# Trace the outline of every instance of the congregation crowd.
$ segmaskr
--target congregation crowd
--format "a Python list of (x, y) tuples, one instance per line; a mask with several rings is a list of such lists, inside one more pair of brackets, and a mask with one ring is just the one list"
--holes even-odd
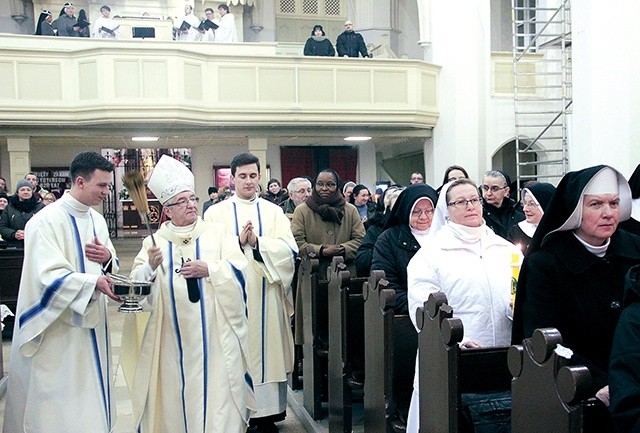
[[(574, 352), (570, 363), (588, 367), (593, 380), (592, 394), (610, 410), (612, 431), (631, 432), (640, 429), (640, 320), (637, 312), (640, 307), (640, 164), (628, 181), (613, 167), (601, 165), (567, 173), (557, 186), (532, 180), (518, 187), (503, 170), (489, 170), (477, 185), (462, 166), (450, 166), (437, 189), (425, 183), (422, 173), (412, 173), (409, 186), (393, 184), (375, 190), (343, 179), (329, 167), (310, 177), (303, 175), (289, 181), (285, 190), (277, 179), (269, 180), (263, 193), (259, 158), (244, 152), (230, 162), (233, 189), (210, 187), (208, 200), (199, 210), (194, 176), (183, 163), (165, 155), (157, 163), (146, 184), (163, 206), (168, 218), (153, 235), (144, 239), (130, 275), (134, 280), (151, 282), (151, 294), (140, 302), (149, 316), (126, 317), (120, 360), (131, 394), (136, 432), (202, 431), (275, 432), (286, 415), (287, 377), (296, 366), (294, 347), (303, 342), (301, 297), (296, 297), (296, 267), (301, 257), (314, 253), (325, 270), (332, 258), (340, 255), (353, 275), (366, 276), (373, 270), (383, 270), (395, 296), (394, 312), (414, 316), (433, 292), (442, 292), (464, 325), (463, 349), (520, 344), (538, 328), (557, 327), (565, 345)], [(114, 165), (94, 152), (82, 152), (70, 164), (71, 188), (50, 207), (32, 172), (17, 183), (14, 195), (6, 196), (6, 182), (0, 177), (0, 232), (5, 240), (26, 251), (17, 308), (4, 425), (5, 431), (110, 431), (115, 423), (106, 300), (122, 301), (112, 290), (119, 263), (103, 217), (93, 209), (110, 193)], [(396, 407), (394, 429), (418, 433), (419, 414), (418, 363), (412, 397)], [(512, 280), (514, 266), (520, 268), (516, 290)]]

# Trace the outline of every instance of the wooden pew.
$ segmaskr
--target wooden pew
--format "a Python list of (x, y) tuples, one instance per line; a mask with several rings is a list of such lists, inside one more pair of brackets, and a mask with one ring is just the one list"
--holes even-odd
[(524, 433), (550, 432), (559, 433), (602, 432), (611, 431), (610, 419), (603, 405), (592, 398), (587, 398), (592, 392), (591, 374), (585, 366), (568, 366), (569, 360), (557, 353), (556, 349), (562, 341), (560, 333), (554, 328), (536, 329), (531, 338), (524, 340), (522, 345), (514, 345), (509, 349), (508, 364), (513, 377), (512, 386), (512, 432)]
[(352, 374), (354, 369), (362, 369), (364, 362), (364, 316), (363, 284), (368, 280), (364, 278), (352, 278), (342, 257), (334, 257), (328, 271), (329, 351), (328, 357), (329, 431), (350, 433), (352, 429), (352, 413), (353, 391), (348, 379)]
[(504, 391), (510, 390), (511, 375), (508, 369), (507, 360), (508, 348), (461, 349), (458, 344), (463, 338), (464, 333), (462, 321), (453, 316), (453, 310), (447, 303), (446, 295), (440, 291), (430, 295), (427, 302), (417, 310), (416, 316), (419, 333), (419, 356), (420, 372), (419, 383), (420, 405), (420, 432), (456, 433), (462, 430), (462, 413), (461, 394), (466, 393), (478, 393)]
[[(303, 351), (302, 345), (296, 344), (294, 346), (294, 360), (293, 371), (288, 376), (288, 386), (293, 390), (302, 390), (302, 372), (299, 367), (302, 365)], [(294, 276), (292, 280), (292, 289), (294, 305), (295, 307), (297, 305), (298, 287), (299, 270), (301, 259), (297, 256), (295, 264)], [(296, 320), (298, 319), (295, 313), (291, 325), (291, 329), (294, 336), (296, 335)]]
[(384, 433), (391, 430), (390, 422), (395, 415), (398, 397), (404, 395), (407, 405), (412, 391), (413, 376), (417, 346), (417, 337), (415, 329), (408, 315), (395, 315), (393, 309), (395, 302), (395, 291), (388, 288), (388, 282), (384, 278), (384, 271), (372, 271), (367, 283), (363, 287), (363, 296), (365, 300), (365, 353), (366, 353), (364, 394), (364, 431), (374, 433)]
[(303, 332), (304, 336), (303, 351), (303, 405), (311, 417), (315, 420), (321, 419), (325, 416), (322, 410), (322, 396), (323, 378), (327, 361), (327, 352), (325, 343), (321, 343), (321, 339), (326, 338), (328, 318), (327, 303), (327, 281), (318, 274), (319, 261), (312, 253), (303, 257), (299, 268), (298, 277), (300, 281), (299, 285), (303, 311)]
[[(0, 267), (1, 271), (0, 282), (0, 297), (5, 305), (15, 314), (16, 310), (18, 294), (24, 257), (24, 249), (0, 249)], [(14, 317), (10, 316), (5, 319), (5, 328), (2, 335), (7, 338), (11, 338), (14, 324)]]

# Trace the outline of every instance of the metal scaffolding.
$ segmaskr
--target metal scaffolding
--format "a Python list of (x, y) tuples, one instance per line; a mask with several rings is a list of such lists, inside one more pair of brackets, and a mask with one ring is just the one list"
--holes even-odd
[(567, 123), (571, 112), (572, 98), (571, 49), (571, 0), (512, 0), (514, 100), (516, 149), (516, 174), (519, 190), (522, 184), (529, 180), (538, 180), (556, 184), (568, 169), (567, 132)]

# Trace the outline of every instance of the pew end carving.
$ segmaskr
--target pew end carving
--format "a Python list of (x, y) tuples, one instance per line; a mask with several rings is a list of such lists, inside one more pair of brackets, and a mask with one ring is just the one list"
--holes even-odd
[(509, 391), (511, 377), (507, 365), (508, 347), (493, 347), (462, 350), (459, 344), (464, 338), (464, 327), (462, 321), (453, 315), (453, 308), (448, 305), (446, 295), (440, 292), (431, 294), (422, 307), (417, 309), (416, 322), (418, 329), (420, 375), (419, 380), (419, 390), (420, 400), (419, 404), (420, 418), (420, 432), (445, 432), (452, 433), (461, 431), (463, 415), (461, 399), (463, 393), (481, 393)]
[(329, 314), (328, 329), (329, 333), (328, 376), (329, 410), (329, 432), (351, 432), (353, 421), (352, 417), (353, 411), (354, 391), (362, 388), (354, 378), (353, 371), (362, 371), (364, 362), (364, 311), (363, 286), (367, 280), (363, 278), (352, 277), (346, 266), (342, 257), (334, 257), (327, 272), (328, 284), (328, 306)]
[(322, 342), (319, 334), (323, 316), (326, 325), (327, 316), (326, 301), (322, 303), (322, 297), (327, 298), (327, 281), (320, 279), (318, 272), (320, 265), (318, 258), (312, 253), (308, 253), (302, 259), (299, 270), (299, 285), (302, 304), (303, 340), (303, 406), (314, 420), (323, 419), (322, 400), (323, 376), (324, 372), (323, 364), (327, 363), (326, 342)]
[(365, 300), (365, 349), (366, 353), (364, 393), (364, 431), (374, 433), (383, 433), (390, 431), (391, 425), (398, 413), (398, 408), (402, 412), (407, 409), (412, 390), (413, 376), (417, 346), (417, 333), (408, 315), (395, 315), (394, 310), (396, 299), (395, 290), (391, 289), (383, 271), (375, 270), (371, 274), (363, 289), (363, 296)]
[(569, 359), (562, 355), (558, 347), (562, 342), (561, 334), (554, 328), (543, 328), (535, 330), (531, 338), (524, 340), (522, 345), (514, 345), (509, 349), (508, 362), (513, 379), (512, 386), (512, 428), (513, 432), (530, 433), (544, 431), (575, 433), (583, 431), (584, 401), (589, 395), (592, 386), (591, 375), (585, 366), (568, 366)]

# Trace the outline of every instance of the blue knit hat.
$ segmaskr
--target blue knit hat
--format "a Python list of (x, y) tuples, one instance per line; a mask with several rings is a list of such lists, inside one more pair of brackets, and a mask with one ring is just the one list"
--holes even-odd
[(33, 188), (31, 184), (28, 180), (24, 179), (22, 179), (17, 183), (16, 188), (16, 195), (20, 189), (20, 188), (25, 187), (29, 187), (33, 192)]

